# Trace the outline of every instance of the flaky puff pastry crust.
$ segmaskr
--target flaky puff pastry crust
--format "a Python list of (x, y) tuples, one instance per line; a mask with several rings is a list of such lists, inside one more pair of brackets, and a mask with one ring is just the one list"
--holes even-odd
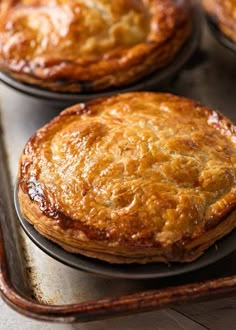
[(209, 16), (214, 20), (218, 27), (224, 35), (233, 41), (236, 42), (236, 0), (202, 0), (202, 2)]
[(36, 133), (28, 142), (21, 156), (19, 172), (19, 203), (24, 216), (42, 234), (60, 245), (67, 250), (115, 263), (143, 263), (159, 261), (173, 261), (184, 262), (194, 260), (218, 239), (230, 232), (236, 226), (236, 143), (235, 126), (223, 116), (188, 99), (168, 94), (142, 92), (123, 94), (76, 105), (66, 110)]
[(187, 0), (91, 0), (2, 0), (0, 6), (0, 69), (21, 81), (55, 91), (76, 92), (103, 90), (109, 88), (127, 85), (134, 82), (156, 70), (164, 67), (170, 63), (190, 35), (192, 27), (190, 10)]

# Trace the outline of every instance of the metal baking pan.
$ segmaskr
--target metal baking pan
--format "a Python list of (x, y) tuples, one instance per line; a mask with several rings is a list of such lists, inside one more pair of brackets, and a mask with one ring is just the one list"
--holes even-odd
[(211, 30), (216, 39), (224, 46), (233, 52), (236, 53), (236, 43), (229, 38), (221, 32), (218, 26), (216, 20), (215, 22), (214, 18), (208, 15), (206, 15), (206, 19)]
[[(1, 102), (0, 166), (0, 293), (3, 299), (13, 308), (23, 314), (36, 319), (68, 323), (88, 321), (161, 308), (168, 305), (174, 306), (177, 304), (204, 299), (214, 299), (218, 297), (229, 296), (236, 293), (236, 253), (232, 253), (226, 257), (210, 265), (198, 270), (181, 275), (147, 280), (111, 279), (100, 277), (68, 267), (49, 257), (30, 241), (19, 227), (13, 204), (13, 186), (17, 173), (18, 159), (24, 145), (29, 137), (41, 126), (58, 113), (53, 107), (45, 109), (33, 98), (27, 98), (27, 107), (24, 98), (18, 98), (18, 94), (4, 86), (0, 84)], [(204, 104), (218, 109), (236, 122), (235, 106), (236, 102), (235, 86), (236, 68), (236, 57), (217, 42), (205, 28), (201, 49), (179, 76), (166, 87), (166, 91), (193, 98)]]

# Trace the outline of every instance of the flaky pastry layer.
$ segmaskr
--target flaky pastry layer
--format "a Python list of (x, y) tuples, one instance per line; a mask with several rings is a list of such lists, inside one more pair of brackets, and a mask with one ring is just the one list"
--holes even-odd
[(36, 133), (28, 142), (21, 156), (19, 172), (19, 201), (23, 215), (42, 234), (60, 245), (67, 250), (115, 263), (142, 263), (158, 261), (175, 261), (184, 262), (194, 260), (218, 239), (230, 232), (236, 225), (235, 211), (236, 199), (236, 145), (235, 126), (219, 113), (199, 105), (192, 100), (168, 94), (140, 92), (123, 94), (76, 105), (66, 110)]
[(192, 27), (190, 10), (186, 0), (111, 0), (68, 1), (60, 0), (19, 0), (15, 1), (3, 0), (0, 5), (0, 69), (21, 81), (52, 90), (74, 92), (103, 90), (112, 87), (124, 86), (134, 82), (156, 70), (162, 68), (170, 63), (190, 35)]
[(236, 42), (236, 1), (234, 0), (202, 0), (204, 6), (207, 12), (213, 19), (215, 21), (219, 28), (225, 36), (229, 38), (233, 41)]

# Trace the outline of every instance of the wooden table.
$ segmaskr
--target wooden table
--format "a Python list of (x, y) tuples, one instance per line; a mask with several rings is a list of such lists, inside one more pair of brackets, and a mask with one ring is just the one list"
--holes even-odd
[(180, 307), (176, 307), (147, 313), (134, 315), (126, 317), (121, 317), (109, 320), (99, 321), (75, 325), (64, 325), (43, 323), (26, 318), (13, 311), (0, 300), (0, 330), (67, 330), (71, 329), (86, 330), (150, 330), (201, 330), (205, 329), (218, 330), (232, 330), (236, 329), (236, 297), (209, 302), (203, 302), (195, 304), (191, 304)]

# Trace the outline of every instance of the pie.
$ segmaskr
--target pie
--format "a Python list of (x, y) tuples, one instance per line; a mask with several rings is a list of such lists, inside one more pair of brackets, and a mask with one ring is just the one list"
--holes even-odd
[(90, 92), (125, 86), (135, 82), (155, 71), (168, 65), (189, 38), (192, 30), (192, 24), (191, 9), (187, 0), (82, 0), (2, 0), (0, 4), (0, 69), (17, 80), (43, 88), (55, 91), (72, 92)]
[(204, 6), (208, 14), (213, 20), (217, 25), (220, 30), (223, 34), (234, 42), (236, 42), (236, 1), (234, 0), (202, 0)]
[(58, 244), (66, 250), (113, 263), (186, 262), (192, 261), (199, 257), (206, 249), (235, 228), (236, 222), (236, 127), (220, 113), (202, 106), (192, 100), (164, 93), (134, 92), (103, 98), (72, 106), (36, 132), (26, 145), (20, 159), (18, 183), (18, 195), (20, 208), (25, 219), (31, 223), (39, 233)]

